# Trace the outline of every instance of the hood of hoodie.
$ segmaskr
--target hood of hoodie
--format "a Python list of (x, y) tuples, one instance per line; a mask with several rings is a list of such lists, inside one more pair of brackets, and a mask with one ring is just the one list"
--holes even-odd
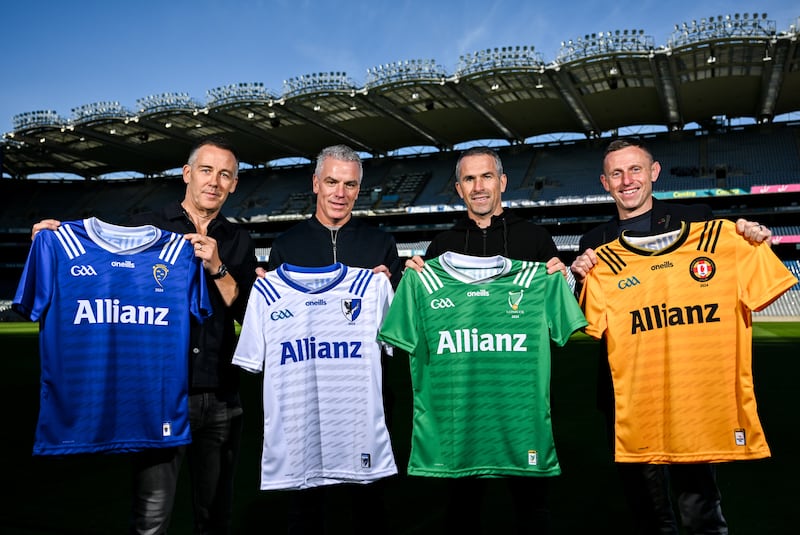
[(481, 229), (472, 220), (465, 217), (458, 220), (449, 230), (441, 232), (433, 238), (426, 252), (425, 258), (433, 258), (447, 251), (451, 251), (478, 256), (490, 256), (499, 255), (524, 260), (545, 262), (553, 257), (558, 256), (558, 249), (546, 229), (522, 218), (509, 210), (504, 210), (502, 214), (492, 217), (487, 228)]
[[(457, 233), (463, 233), (463, 241), (460, 245), (461, 250), (466, 254), (478, 254), (482, 256), (498, 254), (508, 257), (509, 253), (508, 243), (509, 227), (524, 220), (507, 210), (505, 210), (499, 215), (492, 216), (489, 225), (485, 228), (478, 227), (474, 220), (466, 217), (456, 222), (451, 231)], [(474, 248), (478, 242), (480, 246), (480, 251)]]

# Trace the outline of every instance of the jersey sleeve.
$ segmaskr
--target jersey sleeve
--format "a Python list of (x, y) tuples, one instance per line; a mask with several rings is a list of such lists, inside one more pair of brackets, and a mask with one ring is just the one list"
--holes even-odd
[(764, 309), (799, 281), (797, 280), (769, 246), (763, 242), (756, 244), (750, 243), (737, 234), (731, 238), (736, 240), (737, 248), (740, 301), (753, 311), (759, 311)]
[(193, 252), (190, 252), (191, 256), (190, 262), (192, 267), (189, 271), (189, 283), (190, 311), (193, 316), (201, 323), (213, 314), (213, 306), (211, 302), (206, 279), (206, 274), (202, 262), (199, 258), (195, 257)]
[(377, 301), (376, 314), (376, 321), (375, 328), (376, 338), (381, 344), (382, 348), (388, 356), (393, 356), (393, 346), (380, 340), (377, 336), (384, 322), (394, 297), (394, 291), (392, 283), (388, 277), (382, 275), (376, 278), (378, 287), (375, 292)]
[(608, 321), (606, 313), (606, 303), (605, 296), (602, 290), (598, 275), (599, 266), (595, 266), (588, 274), (581, 289), (579, 299), (579, 303), (587, 322), (585, 329), (586, 334), (596, 339), (601, 339), (608, 326)]
[(575, 298), (570, 290), (565, 278), (560, 272), (546, 275), (547, 287), (547, 293), (546, 300), (548, 324), (551, 339), (559, 346), (563, 346), (574, 332), (586, 326), (587, 321)]
[(265, 292), (269, 292), (269, 286), (266, 279), (258, 279), (254, 284), (248, 300), (239, 337), (232, 361), (234, 365), (238, 366), (251, 373), (258, 373), (263, 371), (266, 357), (267, 343), (264, 318), (269, 314)]
[(55, 285), (55, 262), (53, 245), (54, 233), (48, 230), (43, 230), (36, 234), (29, 252), (13, 302), (12, 307), (16, 312), (33, 321), (37, 321), (44, 316), (51, 301)]
[(407, 270), (401, 279), (387, 312), (378, 335), (378, 339), (392, 346), (397, 347), (410, 353), (414, 352), (418, 342), (418, 331), (415, 296), (419, 275), (415, 270)]

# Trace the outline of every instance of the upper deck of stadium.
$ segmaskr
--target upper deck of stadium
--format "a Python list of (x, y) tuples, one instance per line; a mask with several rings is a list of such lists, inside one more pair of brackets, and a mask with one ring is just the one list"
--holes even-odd
[(658, 44), (642, 30), (623, 29), (583, 35), (563, 42), (556, 57), (547, 60), (531, 45), (493, 48), (461, 56), (452, 72), (433, 59), (396, 61), (368, 69), (364, 83), (359, 85), (345, 72), (313, 73), (286, 80), (280, 94), (255, 81), (209, 89), (203, 101), (183, 93), (165, 93), (139, 98), (133, 111), (117, 102), (96, 102), (73, 108), (68, 118), (51, 109), (16, 114), (13, 131), (4, 134), (1, 144), (3, 177), (18, 178), (63, 174), (93, 179), (117, 173), (132, 173), (145, 177), (159, 176), (176, 166), (176, 155), (185, 154), (196, 139), (209, 134), (223, 134), (238, 146), (243, 165), (259, 169), (286, 158), (312, 159), (326, 145), (343, 143), (372, 156), (386, 156), (411, 147), (429, 147), (443, 151), (474, 140), (499, 140), (515, 146), (537, 136), (560, 133), (578, 134), (590, 139), (628, 127), (653, 124), (674, 132), (694, 123), (707, 128), (721, 117), (750, 119), (759, 124), (771, 123), (775, 117), (800, 111), (800, 50), (797, 45), (800, 20), (782, 30), (764, 13), (740, 13), (678, 23), (666, 43)]

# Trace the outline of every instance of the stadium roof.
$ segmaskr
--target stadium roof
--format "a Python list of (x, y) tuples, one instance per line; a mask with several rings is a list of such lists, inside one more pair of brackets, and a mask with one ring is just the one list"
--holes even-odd
[(242, 83), (208, 90), (205, 103), (184, 94), (161, 94), (138, 99), (135, 112), (115, 102), (92, 103), (73, 109), (69, 119), (53, 111), (34, 111), (14, 116), (14, 131), (5, 134), (1, 145), (3, 174), (19, 178), (45, 173), (65, 173), (90, 178), (126, 171), (152, 177), (177, 167), (197, 137), (220, 133), (236, 143), (243, 163), (256, 168), (284, 158), (313, 158), (322, 147), (340, 142), (376, 156), (410, 147), (429, 146), (444, 150), (468, 141), (494, 139), (517, 143), (544, 134), (577, 133), (590, 138), (621, 128), (642, 125), (660, 125), (675, 131), (690, 123), (711, 125), (715, 117), (748, 118), (765, 123), (780, 115), (800, 111), (800, 54), (797, 24), (780, 33), (765, 15), (734, 14), (676, 25), (668, 44), (658, 46), (641, 30), (619, 30), (588, 35), (563, 43), (557, 58), (547, 64), (532, 46), (515, 46), (484, 50), (461, 57), (455, 72), (449, 73), (434, 60), (409, 60), (369, 68), (364, 86), (356, 86), (345, 72), (314, 73), (285, 81), (282, 95), (273, 94), (260, 83)]

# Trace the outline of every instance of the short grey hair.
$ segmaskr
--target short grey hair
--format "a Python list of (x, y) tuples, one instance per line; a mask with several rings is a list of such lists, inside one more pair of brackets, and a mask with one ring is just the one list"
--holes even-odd
[(358, 164), (359, 174), (358, 179), (360, 185), (363, 175), (363, 168), (361, 158), (358, 153), (348, 146), (341, 144), (327, 147), (322, 149), (318, 155), (316, 160), (315, 175), (319, 176), (321, 172), (324, 161), (329, 158), (341, 161), (354, 162)]

